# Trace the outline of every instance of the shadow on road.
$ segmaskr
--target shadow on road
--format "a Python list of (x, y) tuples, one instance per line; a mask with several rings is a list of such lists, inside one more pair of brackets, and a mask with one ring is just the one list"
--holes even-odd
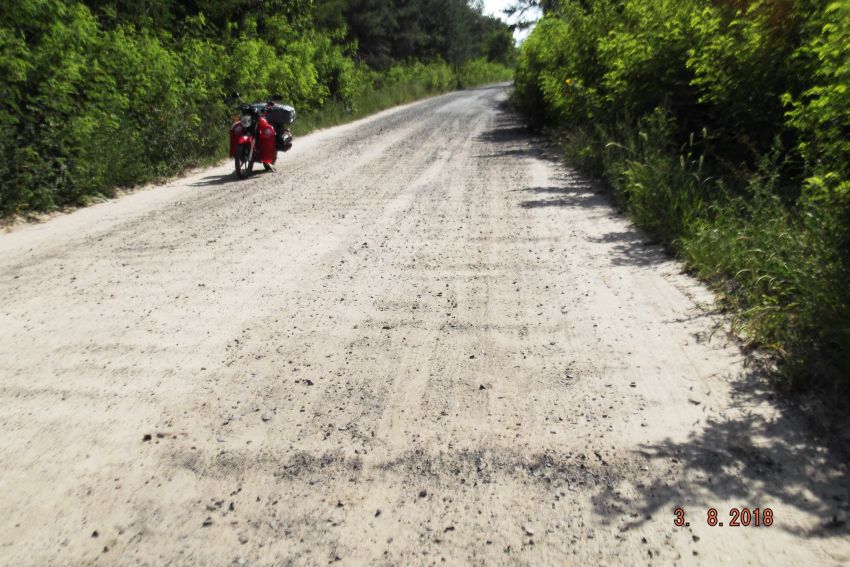
[[(518, 191), (535, 196), (519, 202), (519, 206), (528, 209), (571, 207), (581, 207), (600, 216), (609, 216), (621, 214), (613, 203), (609, 195), (596, 184), (588, 181), (573, 173), (564, 173), (555, 182), (561, 181), (560, 185), (522, 189)], [(635, 227), (624, 231), (606, 233), (599, 236), (585, 236), (586, 240), (593, 243), (607, 246), (606, 254), (614, 266), (649, 266), (669, 261), (671, 257), (663, 247), (652, 242), (651, 238)]]
[[(519, 206), (526, 209), (567, 208), (579, 207), (600, 216), (608, 216), (621, 214), (610, 193), (599, 182), (591, 180), (564, 165), (562, 156), (558, 148), (537, 135), (527, 126), (506, 101), (496, 101), (493, 107), (496, 111), (495, 125), (475, 139), (496, 147), (496, 151), (478, 156), (483, 159), (508, 157), (541, 160), (556, 164), (558, 173), (551, 185), (530, 187), (518, 191), (527, 194), (527, 198), (519, 202)], [(609, 249), (607, 253), (613, 265), (622, 266), (632, 265), (645, 266), (662, 263), (670, 260), (669, 254), (660, 246), (653, 245), (649, 237), (636, 228), (625, 231), (587, 238), (590, 242), (607, 245)]]
[[(697, 427), (686, 441), (669, 440), (641, 447), (635, 456), (649, 461), (654, 467), (669, 468), (671, 475), (645, 475), (656, 480), (643, 485), (641, 475), (627, 475), (640, 494), (630, 498), (611, 488), (599, 492), (593, 502), (600, 518), (616, 520), (615, 510), (632, 512), (632, 525), (669, 520), (672, 527), (674, 509), (696, 500), (707, 504), (731, 501), (739, 508), (774, 508), (774, 529), (784, 529), (804, 537), (819, 538), (850, 535), (850, 476), (848, 472), (847, 443), (814, 419), (821, 413), (815, 408), (802, 408), (800, 399), (787, 400), (779, 394), (760, 371), (749, 369), (746, 373), (729, 379), (732, 390), (732, 403), (724, 417), (716, 417)], [(497, 150), (482, 158), (508, 156), (557, 162), (559, 174), (546, 186), (534, 186), (519, 190), (528, 197), (517, 204), (524, 209), (581, 208), (590, 214), (608, 217), (620, 214), (608, 191), (563, 165), (559, 152), (524, 126), (521, 120), (506, 103), (497, 105), (498, 111), (494, 127), (479, 136), (479, 140), (496, 146)], [(670, 260), (670, 255), (636, 227), (583, 238), (587, 241), (606, 246), (612, 264), (647, 268)], [(780, 510), (793, 508), (821, 519), (818, 526), (804, 532), (784, 520)], [(687, 509), (692, 521), (705, 522), (706, 507), (698, 508)], [(730, 509), (718, 509), (720, 521), (729, 521)], [(671, 479), (684, 478), (689, 480), (677, 484)]]
[(532, 157), (541, 159), (558, 160), (557, 152), (524, 123), (506, 100), (493, 102), (493, 108), (497, 111), (495, 124), (493, 128), (485, 131), (474, 139), (475, 141), (494, 145), (498, 147), (496, 152), (479, 155), (481, 159), (511, 157)]
[(672, 257), (663, 247), (652, 242), (647, 236), (637, 229), (608, 233), (598, 237), (588, 237), (588, 241), (599, 244), (614, 245), (609, 247), (612, 264), (616, 266), (650, 266), (670, 261)]
[(527, 208), (564, 207), (609, 208), (610, 204), (607, 198), (593, 189), (589, 183), (566, 180), (564, 185), (541, 187), (535, 187), (519, 190), (524, 193), (541, 196), (537, 198), (530, 198), (519, 203), (520, 207)]
[[(240, 180), (232, 171), (222, 175), (213, 175), (205, 177), (194, 183), (190, 184), (190, 186), (199, 187), (223, 185), (231, 183), (237, 183), (245, 180)], [(273, 171), (265, 170), (260, 166), (258, 170), (255, 163), (255, 169), (247, 176), (250, 178), (264, 174), (272, 173)]]
[(228, 183), (240, 181), (235, 175), (235, 174), (231, 172), (224, 175), (214, 175), (205, 177), (198, 181), (190, 185), (194, 187), (214, 186), (228, 184)]
[[(836, 456), (843, 452), (816, 437), (799, 410), (777, 396), (758, 372), (750, 372), (731, 381), (734, 418), (712, 420), (684, 441), (668, 441), (642, 447), (640, 453), (656, 466), (682, 469), (690, 481), (685, 485), (671, 485), (668, 478), (662, 477), (647, 485), (636, 484), (641, 496), (632, 500), (612, 491), (601, 492), (594, 500), (597, 511), (603, 517), (613, 508), (630, 509), (638, 516), (631, 525), (636, 526), (668, 516), (672, 524), (674, 508), (683, 507), (692, 522), (706, 522), (707, 506), (717, 506), (719, 522), (729, 522), (730, 510), (719, 506), (721, 501), (733, 501), (736, 508), (771, 508), (774, 512), (774, 529), (783, 529), (800, 536), (814, 538), (850, 535), (847, 519), (850, 508), (850, 481), (846, 461), (836, 462)], [(804, 530), (793, 526), (781, 513), (790, 508), (818, 517), (820, 522), (813, 529)], [(777, 408), (775, 414), (765, 414), (752, 408), (767, 403)], [(707, 505), (701, 507), (686, 506), (696, 498)]]

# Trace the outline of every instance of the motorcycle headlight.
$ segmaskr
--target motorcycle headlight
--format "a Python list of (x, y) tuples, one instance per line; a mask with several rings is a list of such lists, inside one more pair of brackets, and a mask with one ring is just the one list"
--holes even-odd
[(252, 123), (252, 116), (247, 114), (241, 117), (241, 121), (242, 125), (246, 128), (250, 127)]

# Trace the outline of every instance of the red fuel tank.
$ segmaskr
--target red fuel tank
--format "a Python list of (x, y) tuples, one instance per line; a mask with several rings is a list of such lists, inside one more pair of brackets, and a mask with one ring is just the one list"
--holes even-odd
[(270, 164), (275, 162), (277, 152), (276, 148), (275, 131), (265, 118), (260, 118), (258, 127), (259, 131), (258, 149), (259, 161)]

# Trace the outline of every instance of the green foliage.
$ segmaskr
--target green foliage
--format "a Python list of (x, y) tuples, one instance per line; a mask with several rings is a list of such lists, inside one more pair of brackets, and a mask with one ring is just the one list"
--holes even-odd
[(411, 58), (442, 59), (456, 66), (469, 59), (481, 57), (507, 65), (512, 63), (514, 51), (511, 33), (507, 26), (497, 19), (483, 15), (477, 11), (465, 0), (350, 0), (342, 8), (349, 24), (348, 37), (352, 42), (356, 42), (365, 61), (373, 68), (384, 69)]
[(728, 202), (714, 205), (712, 217), (694, 224), (690, 236), (682, 241), (684, 255), (699, 274), (717, 286), (727, 304), (735, 309), (735, 326), (742, 334), (780, 355), (787, 377), (798, 387), (817, 385), (828, 388), (831, 394), (846, 393), (845, 377), (850, 376), (850, 360), (846, 355), (850, 340), (850, 306), (847, 295), (847, 269), (835, 241), (828, 210), (815, 206), (804, 206), (802, 212), (789, 209), (775, 193), (776, 178), (757, 176), (752, 179), (751, 198), (737, 197)]
[(458, 87), (465, 88), (487, 83), (491, 83), (510, 80), (513, 76), (513, 70), (501, 64), (481, 58), (466, 61), (458, 70), (457, 75), (457, 79)]
[(694, 0), (659, 0), (655, 2), (625, 2), (621, 11), (617, 14), (616, 23), (611, 31), (597, 39), (599, 61), (604, 71), (599, 84), (607, 109), (616, 108), (624, 115), (639, 117), (660, 105), (675, 109), (692, 104), (692, 97), (688, 87), (691, 75), (685, 64), (689, 48), (695, 43), (691, 15), (696, 4)]
[[(301, 131), (313, 124), (346, 120), (392, 104), (478, 82), (506, 78), (505, 66), (473, 58), (487, 56), (504, 64), (513, 58), (513, 47), (504, 43), (507, 26), (476, 12), (461, 0), (436, 0), (373, 2), (363, 10), (359, 0), (242, 0), (177, 2), (157, 0), (140, 3), (123, 0), (25, 0), (3, 3), (0, 24), (0, 126), (4, 132), (0, 147), (7, 159), (0, 161), (0, 215), (82, 204), (99, 195), (109, 195), (115, 187), (133, 185), (224, 156), (230, 115), (235, 111), (227, 96), (236, 89), (249, 101), (280, 93), (299, 109)], [(357, 62), (362, 56), (369, 57), (370, 49), (359, 50), (353, 25), (360, 18), (379, 25), (386, 12), (393, 13), (402, 7), (401, 25), (389, 26), (386, 38), (391, 48), (380, 70)], [(444, 19), (446, 9), (459, 16), (449, 24)]]
[(353, 71), (363, 88), (355, 91), (353, 95), (343, 100), (331, 100), (316, 111), (305, 115), (296, 122), (293, 129), (296, 134), (302, 134), (316, 129), (350, 121), (393, 106), (413, 101), (423, 97), (446, 92), (458, 88), (467, 88), (482, 84), (508, 80), (512, 74), (512, 70), (502, 65), (481, 59), (467, 61), (456, 73), (446, 62), (439, 60), (428, 63), (415, 62), (391, 67), (383, 72), (371, 71), (363, 65)]
[(782, 99), (791, 107), (788, 116), (790, 125), (800, 133), (799, 150), (809, 163), (812, 171), (822, 175), (833, 173), (844, 179), (850, 179), (850, 1), (844, 0), (829, 5), (819, 22), (822, 33), (813, 36), (801, 51), (818, 61), (813, 79), (799, 97), (787, 92)]
[(516, 87), (515, 99), (518, 105), (537, 122), (566, 122), (577, 123), (577, 117), (589, 122), (601, 109), (602, 102), (599, 92), (598, 84), (601, 79), (597, 45), (593, 39), (602, 32), (601, 26), (604, 21), (604, 4), (599, 4), (590, 12), (586, 12), (577, 5), (569, 4), (564, 7), (569, 13), (563, 17), (548, 16), (541, 20), (520, 51), (515, 81)]
[(603, 158), (603, 170), (612, 186), (619, 201), (634, 220), (661, 242), (670, 245), (675, 244), (679, 238), (686, 236), (689, 228), (703, 217), (712, 182), (703, 173), (704, 157), (697, 154), (697, 141), (693, 136), (677, 155), (672, 139), (673, 131), (673, 117), (665, 112), (657, 110), (641, 120), (638, 128), (623, 144), (609, 143)]
[(514, 100), (518, 106), (560, 140), (569, 160), (610, 183), (620, 204), (635, 222), (684, 258), (693, 270), (716, 285), (727, 305), (735, 310), (736, 329), (775, 354), (790, 383), (850, 393), (850, 205), (850, 0), (826, 4), (820, 0), (675, 1), (605, 0), (590, 2), (563, 0), (549, 9), (519, 52)]

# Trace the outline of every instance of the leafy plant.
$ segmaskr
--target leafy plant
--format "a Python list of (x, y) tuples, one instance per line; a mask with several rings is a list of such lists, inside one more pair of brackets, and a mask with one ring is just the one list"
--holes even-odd
[(850, 1), (788, 0), (714, 1), (564, 0), (547, 8), (546, 14), (519, 51), (514, 100), (517, 105), (561, 142), (569, 159), (609, 183), (621, 205), (635, 222), (684, 259), (694, 271), (715, 285), (726, 305), (734, 311), (735, 330), (774, 354), (788, 384), (850, 395), (850, 185)]

